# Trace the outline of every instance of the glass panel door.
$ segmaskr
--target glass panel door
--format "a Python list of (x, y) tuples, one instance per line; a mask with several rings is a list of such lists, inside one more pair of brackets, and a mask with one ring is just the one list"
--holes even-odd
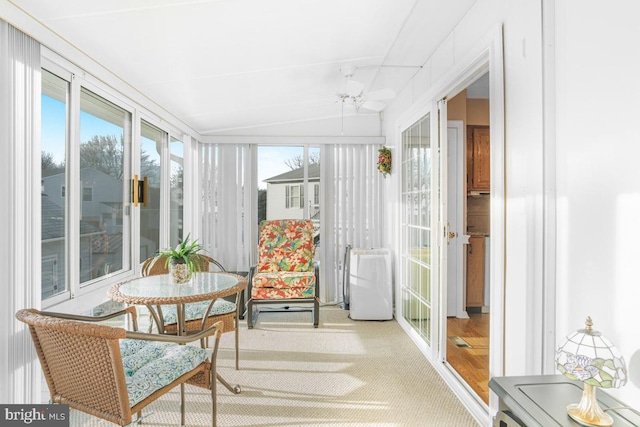
[(403, 317), (429, 345), (431, 345), (432, 289), (431, 282), (434, 258), (437, 261), (437, 254), (432, 253), (432, 181), (431, 173), (432, 159), (430, 128), (430, 115), (427, 114), (402, 133), (403, 156), (402, 161), (402, 209), (403, 213), (402, 220), (401, 297)]
[(80, 285), (106, 275), (129, 267), (124, 255), (124, 202), (129, 197), (129, 186), (125, 184), (124, 146), (130, 147), (130, 138), (131, 120), (130, 113), (101, 97), (83, 88), (80, 95), (80, 190), (80, 229), (78, 246), (80, 250)]
[(154, 255), (160, 247), (160, 202), (161, 160), (162, 148), (167, 144), (167, 133), (143, 121), (141, 121), (140, 170), (141, 179), (146, 179), (146, 191), (144, 195), (144, 200), (140, 207), (140, 262)]

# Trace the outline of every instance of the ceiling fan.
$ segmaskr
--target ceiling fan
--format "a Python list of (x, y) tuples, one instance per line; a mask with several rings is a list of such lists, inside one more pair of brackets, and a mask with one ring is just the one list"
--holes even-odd
[(346, 80), (343, 89), (337, 93), (338, 100), (342, 102), (342, 106), (354, 107), (357, 113), (361, 108), (363, 109), (380, 112), (386, 108), (387, 102), (396, 96), (395, 90), (389, 89), (383, 89), (367, 92), (364, 91), (364, 84), (353, 79), (353, 75), (358, 68), (352, 65), (345, 65), (340, 70)]

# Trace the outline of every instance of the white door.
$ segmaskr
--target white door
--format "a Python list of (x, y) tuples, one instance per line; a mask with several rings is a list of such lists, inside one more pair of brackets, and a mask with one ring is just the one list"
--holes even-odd
[(464, 218), (465, 210), (465, 162), (463, 121), (448, 121), (447, 128), (447, 203), (448, 207), (447, 212), (447, 266), (446, 313), (448, 317), (468, 318), (464, 299), (465, 279), (464, 248), (469, 242), (469, 235), (465, 234), (466, 227)]
[(439, 179), (437, 153), (437, 147), (433, 147), (433, 129), (437, 129), (437, 121), (432, 120), (432, 114), (428, 113), (407, 127), (402, 133), (402, 175), (401, 190), (402, 204), (401, 217), (400, 298), (396, 306), (400, 305), (402, 314), (401, 319), (431, 348), (433, 332), (436, 328), (438, 308), (436, 289), (439, 275), (437, 263), (439, 258), (437, 246), (438, 236), (438, 183)]

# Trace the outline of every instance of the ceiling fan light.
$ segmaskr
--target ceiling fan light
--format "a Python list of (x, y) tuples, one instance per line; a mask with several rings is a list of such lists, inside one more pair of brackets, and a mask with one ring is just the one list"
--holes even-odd
[(340, 68), (340, 70), (344, 76), (344, 77), (349, 78), (353, 76), (356, 70), (356, 68), (355, 66), (351, 64), (347, 64)]

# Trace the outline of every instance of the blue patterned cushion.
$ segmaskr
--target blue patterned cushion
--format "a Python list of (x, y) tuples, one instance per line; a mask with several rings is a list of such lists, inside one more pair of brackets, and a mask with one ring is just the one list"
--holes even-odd
[(130, 405), (134, 406), (157, 390), (169, 384), (176, 379), (195, 368), (207, 359), (207, 351), (199, 347), (187, 345), (130, 339), (120, 340), (120, 347)]
[[(201, 302), (185, 304), (185, 321), (196, 320), (201, 320), (210, 302), (211, 301), (203, 301)], [(210, 315), (214, 315), (225, 314), (236, 311), (236, 304), (222, 299), (215, 300), (215, 303), (211, 310)], [(176, 306), (174, 305), (162, 305), (162, 311), (163, 319), (165, 324), (173, 324), (177, 323)]]

